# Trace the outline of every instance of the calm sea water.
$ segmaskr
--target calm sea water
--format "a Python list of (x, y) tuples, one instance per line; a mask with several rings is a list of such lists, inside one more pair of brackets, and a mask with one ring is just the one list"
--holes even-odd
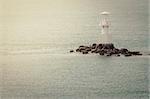
[(90, 54), (88, 55), (84, 55), (76, 53), (70, 54), (68, 50), (74, 49), (83, 44), (86, 45), (94, 43), (98, 43), (101, 41), (100, 28), (98, 25), (100, 20), (100, 12), (105, 11), (111, 12), (111, 26), (112, 40), (116, 47), (125, 47), (131, 50), (137, 50), (145, 52), (149, 50), (148, 46), (149, 46), (148, 42), (149, 37), (148, 30), (148, 0), (73, 0), (54, 1), (42, 0), (44, 1), (36, 0), (24, 0), (20, 1), (16, 0), (12, 1), (8, 0), (2, 4), (6, 5), (3, 7), (4, 11), (1, 22), (3, 23), (0, 30), (3, 37), (0, 48), (1, 61), (0, 68), (0, 87), (1, 91), (0, 92), (1, 99), (148, 99), (149, 90), (149, 56), (133, 57), (104, 57), (97, 55)]

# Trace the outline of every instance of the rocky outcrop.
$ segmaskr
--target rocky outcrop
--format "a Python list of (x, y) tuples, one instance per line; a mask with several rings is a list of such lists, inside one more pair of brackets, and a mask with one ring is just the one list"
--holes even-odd
[(73, 53), (74, 51), (75, 50), (70, 50), (70, 53)]
[[(127, 57), (131, 56), (135, 55), (133, 56), (138, 55), (143, 55), (138, 51), (129, 51), (128, 49), (124, 48), (119, 49), (114, 46), (115, 45), (111, 43), (105, 44), (97, 44), (95, 43), (89, 46), (86, 46), (82, 45), (77, 48), (76, 51), (77, 52), (84, 54), (86, 54), (93, 53), (98, 54), (102, 56), (112, 56), (113, 55), (119, 57), (121, 55), (123, 55)], [(71, 53), (75, 51), (74, 50), (70, 50)]]

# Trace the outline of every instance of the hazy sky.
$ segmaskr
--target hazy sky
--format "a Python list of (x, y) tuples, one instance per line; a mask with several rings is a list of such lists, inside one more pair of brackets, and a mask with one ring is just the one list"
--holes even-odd
[[(83, 24), (87, 23), (86, 17), (86, 13), (96, 15), (95, 20), (98, 22), (97, 18), (102, 10), (108, 10), (108, 11), (112, 10), (120, 11), (118, 10), (126, 11), (127, 7), (127, 6), (136, 8), (136, 5), (132, 5), (135, 3), (139, 3), (143, 6), (145, 4), (147, 0), (140, 1), (136, 0), (5, 0), (1, 0), (0, 13), (1, 20), (0, 21), (3, 24), (0, 24), (1, 27), (0, 32), (2, 36), (1, 35), (1, 40), (5, 41), (7, 43), (30, 43), (30, 42), (34, 43), (45, 42), (49, 42), (49, 38), (50, 39), (56, 40), (53, 38), (59, 39), (59, 36), (63, 36), (66, 32), (67, 33), (75, 31), (77, 32), (82, 30), (83, 27), (80, 27), (80, 24), (85, 23)], [(84, 13), (84, 17), (82, 16)], [(93, 23), (96, 24), (98, 23)]]
[[(56, 32), (52, 30), (54, 29), (55, 30), (62, 27), (56, 24), (62, 24), (63, 26), (62, 22), (69, 21), (62, 17), (61, 19), (57, 18), (60, 16), (64, 16), (72, 13), (77, 12), (80, 10), (81, 6), (84, 6), (81, 0), (3, 0), (2, 7), (2, 16), (3, 30), (2, 28), (3, 36), (3, 40), (4, 38), (6, 42), (12, 43), (14, 42), (15, 43), (24, 42), (22, 43), (31, 42), (40, 42), (40, 40), (47, 39), (46, 37), (51, 35), (51, 31)], [(85, 5), (87, 5), (86, 3), (85, 1)], [(60, 22), (61, 20), (61, 23), (57, 23)]]

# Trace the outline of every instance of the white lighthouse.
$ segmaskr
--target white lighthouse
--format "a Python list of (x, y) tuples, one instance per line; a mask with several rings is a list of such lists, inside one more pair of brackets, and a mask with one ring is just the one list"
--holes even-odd
[(110, 28), (111, 23), (110, 22), (109, 17), (110, 13), (108, 12), (102, 12), (101, 15), (100, 28), (101, 26), (101, 43), (112, 43), (111, 40), (111, 34), (109, 30)]

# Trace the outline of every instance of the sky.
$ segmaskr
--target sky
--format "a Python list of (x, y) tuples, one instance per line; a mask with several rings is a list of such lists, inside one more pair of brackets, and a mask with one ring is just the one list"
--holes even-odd
[[(86, 20), (82, 16), (78, 17), (76, 16), (79, 15), (86, 14), (87, 12), (91, 12), (90, 13), (98, 16), (102, 9), (111, 10), (114, 8), (114, 10), (119, 11), (120, 9), (123, 11), (128, 8), (126, 6), (135, 7), (137, 6), (132, 4), (137, 3), (146, 4), (144, 3), (141, 3), (142, 1), (132, 0), (102, 0), (0, 0), (1, 1), (0, 6), (0, 35), (1, 43), (34, 43), (45, 42), (43, 41), (48, 42), (51, 37), (56, 37), (56, 39), (64, 33), (67, 33), (69, 28), (75, 31), (78, 29), (79, 30), (83, 30), (79, 26), (80, 23), (85, 23)], [(99, 9), (99, 6), (102, 6), (101, 9)], [(144, 2), (148, 1), (147, 0), (143, 0), (143, 1)], [(57, 33), (61, 31), (62, 33)], [(97, 22), (99, 22), (98, 19)], [(68, 35), (70, 34), (65, 34)]]
[[(74, 10), (80, 10), (77, 8), (81, 8), (81, 7), (83, 3), (79, 2), (81, 0), (3, 0), (2, 7), (1, 19), (2, 26), (1, 33), (3, 41), (5, 41), (5, 43), (20, 42), (36, 42), (39, 40), (41, 40), (41, 37), (45, 37), (48, 35), (50, 35), (49, 30), (50, 32), (49, 28), (55, 27), (56, 28), (57, 27), (55, 22), (57, 22), (54, 20), (59, 20), (57, 17), (63, 13), (71, 13), (72, 11), (77, 12)], [(62, 19), (60, 20), (64, 20), (63, 22), (67, 20)]]

